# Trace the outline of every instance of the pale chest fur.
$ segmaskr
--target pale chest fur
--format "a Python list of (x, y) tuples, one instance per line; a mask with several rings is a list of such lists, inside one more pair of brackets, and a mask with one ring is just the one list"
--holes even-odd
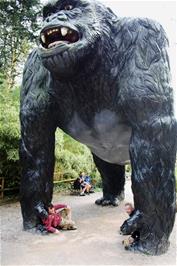
[(90, 148), (92, 152), (102, 159), (110, 163), (125, 164), (129, 161), (129, 145), (131, 134), (131, 128), (123, 122), (117, 114), (111, 111), (107, 110), (103, 110), (99, 113), (95, 114), (92, 120), (92, 124), (89, 126), (80, 118), (79, 114), (75, 112), (70, 122), (67, 127), (67, 133), (77, 140), (86, 145)]

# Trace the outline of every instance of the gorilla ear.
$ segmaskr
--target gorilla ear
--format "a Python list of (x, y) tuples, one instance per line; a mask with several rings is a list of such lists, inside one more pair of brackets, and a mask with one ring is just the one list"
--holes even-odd
[(117, 22), (118, 19), (116, 14), (114, 13), (110, 7), (107, 7), (107, 10), (111, 17), (112, 22)]
[(114, 14), (111, 8), (109, 7), (107, 7), (107, 9), (110, 13)]

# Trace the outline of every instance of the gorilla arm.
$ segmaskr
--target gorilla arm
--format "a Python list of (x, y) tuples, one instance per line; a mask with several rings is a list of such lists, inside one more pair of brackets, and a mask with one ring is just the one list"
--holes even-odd
[[(52, 199), (53, 181), (54, 157), (55, 127), (55, 120), (53, 114), (53, 108), (48, 91), (50, 86), (49, 82), (50, 78), (48, 72), (42, 66), (36, 51), (34, 51), (29, 57), (24, 70), (23, 82), (21, 94), (21, 109), (20, 114), (21, 128), (20, 157), (22, 166), (21, 189), (20, 187), (21, 205), (22, 213), (23, 217), (24, 229), (30, 229), (36, 226), (38, 222), (38, 214), (35, 209), (39, 206), (43, 206), (49, 203)], [(52, 115), (53, 119), (50, 119)]]
[(132, 133), (130, 145), (130, 154), (132, 169), (132, 188), (134, 196), (135, 207), (137, 212), (141, 213), (140, 220), (131, 218), (131, 223), (128, 223), (127, 228), (123, 228), (124, 234), (129, 231), (135, 231), (137, 228), (140, 232), (140, 241), (130, 248), (135, 250), (154, 255), (164, 253), (167, 249), (169, 244), (168, 239), (173, 227), (175, 215), (175, 181), (174, 172), (176, 148), (177, 145), (176, 138), (177, 127), (173, 112), (172, 90), (169, 85), (169, 67), (168, 58), (166, 50), (167, 40), (163, 30), (161, 26), (148, 20), (139, 20), (136, 20), (136, 27), (139, 26), (139, 30), (136, 48), (133, 56), (127, 63), (124, 73), (122, 73), (121, 90), (120, 94), (125, 114), (132, 128)]

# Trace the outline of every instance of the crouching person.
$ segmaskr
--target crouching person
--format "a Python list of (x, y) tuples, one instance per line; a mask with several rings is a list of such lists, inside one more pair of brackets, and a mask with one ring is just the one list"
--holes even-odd
[(136, 245), (140, 238), (140, 232), (137, 230), (130, 231), (128, 232), (126, 228), (129, 223), (131, 223), (131, 219), (137, 219), (132, 217), (135, 215), (135, 213), (138, 218), (139, 213), (136, 213), (136, 211), (131, 203), (126, 203), (125, 206), (125, 210), (128, 215), (129, 215), (129, 219), (126, 220), (122, 225), (120, 229), (120, 233), (126, 235), (130, 235), (127, 239), (123, 240), (122, 243), (124, 245), (125, 249), (129, 249), (131, 246)]
[(68, 205), (62, 204), (52, 205), (54, 204), (49, 204), (48, 209), (48, 217), (42, 219), (42, 221), (47, 231), (52, 233), (57, 234), (59, 233), (59, 229), (66, 230), (76, 230), (77, 228), (71, 218), (71, 209)]

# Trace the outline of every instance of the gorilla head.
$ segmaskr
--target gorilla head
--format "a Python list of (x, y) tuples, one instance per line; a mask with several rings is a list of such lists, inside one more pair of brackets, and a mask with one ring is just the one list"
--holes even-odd
[[(103, 46), (99, 44), (110, 35), (110, 27), (109, 22), (114, 16), (112, 12), (100, 3), (90, 0), (60, 0), (58, 1), (52, 1), (43, 8), (43, 13), (44, 25), (40, 35), (40, 41), (41, 45), (39, 52), (45, 67), (51, 72), (55, 72), (58, 76), (63, 77), (67, 76), (67, 78), (76, 73), (79, 69), (83, 69), (83, 63), (87, 62), (87, 68), (90, 64), (93, 70), (95, 61), (99, 62), (99, 54), (101, 58), (101, 50)], [(94, 60), (96, 54), (97, 60)]]

